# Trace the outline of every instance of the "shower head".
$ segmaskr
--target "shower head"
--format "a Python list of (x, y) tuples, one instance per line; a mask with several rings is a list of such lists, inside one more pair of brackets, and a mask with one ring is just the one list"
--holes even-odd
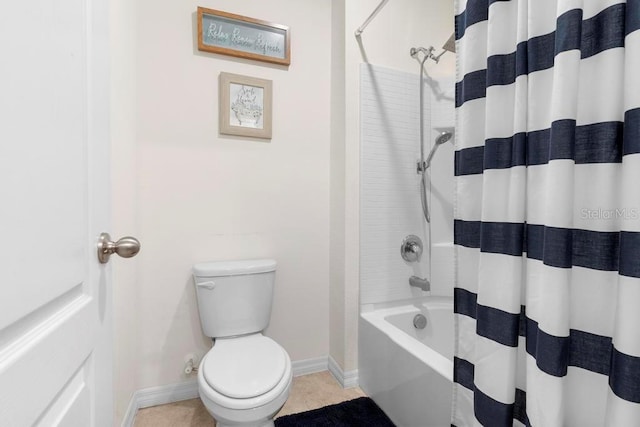
[(450, 37), (445, 43), (442, 47), (445, 50), (454, 53), (456, 52), (455, 39), (455, 33), (453, 33)]
[(436, 146), (443, 144), (447, 142), (451, 139), (452, 135), (452, 133), (450, 132), (443, 132), (435, 139)]
[(430, 165), (432, 159), (438, 147), (443, 144), (449, 141), (452, 137), (452, 133), (450, 132), (442, 132), (435, 140), (435, 144), (432, 148), (425, 162), (425, 166), (424, 169), (426, 170)]

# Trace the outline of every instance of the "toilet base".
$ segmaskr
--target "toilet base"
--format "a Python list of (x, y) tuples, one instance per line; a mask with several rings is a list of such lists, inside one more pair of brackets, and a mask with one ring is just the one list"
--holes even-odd
[(274, 420), (274, 416), (280, 411), (281, 407), (275, 412), (267, 418), (263, 418), (258, 420), (252, 420), (250, 421), (245, 419), (241, 421), (237, 420), (232, 421), (228, 419), (221, 418), (219, 413), (215, 414), (207, 408), (208, 413), (216, 420), (216, 427), (275, 427)]
[[(285, 391), (268, 404), (255, 408), (239, 410), (226, 408), (213, 401), (208, 395), (211, 391), (208, 387), (199, 384), (200, 398), (208, 412), (216, 421), (217, 427), (274, 427), (274, 418), (284, 405), (289, 395), (290, 384)], [(291, 384), (291, 376), (288, 383)]]
[(267, 423), (255, 424), (226, 424), (217, 420), (216, 421), (216, 427), (240, 427), (238, 426), (247, 427), (275, 427), (274, 421), (272, 420), (265, 422)]

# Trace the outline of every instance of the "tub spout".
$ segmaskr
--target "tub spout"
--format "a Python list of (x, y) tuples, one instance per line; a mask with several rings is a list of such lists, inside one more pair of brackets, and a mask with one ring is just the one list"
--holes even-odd
[(427, 279), (423, 279), (416, 276), (411, 276), (409, 279), (409, 285), (413, 287), (417, 287), (424, 291), (430, 291), (430, 283)]

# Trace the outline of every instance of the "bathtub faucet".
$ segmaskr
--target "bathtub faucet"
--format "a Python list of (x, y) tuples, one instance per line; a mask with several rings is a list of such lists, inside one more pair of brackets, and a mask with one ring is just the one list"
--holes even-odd
[(419, 288), (423, 291), (430, 291), (430, 283), (427, 279), (423, 279), (416, 276), (412, 276), (409, 278), (409, 282), (410, 286)]

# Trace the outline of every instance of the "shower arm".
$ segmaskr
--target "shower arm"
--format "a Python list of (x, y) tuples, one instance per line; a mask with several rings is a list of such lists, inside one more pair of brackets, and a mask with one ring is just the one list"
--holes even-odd
[(440, 58), (448, 51), (445, 49), (443, 49), (441, 53), (435, 56), (431, 55), (431, 59), (432, 59), (437, 63), (439, 63)]

